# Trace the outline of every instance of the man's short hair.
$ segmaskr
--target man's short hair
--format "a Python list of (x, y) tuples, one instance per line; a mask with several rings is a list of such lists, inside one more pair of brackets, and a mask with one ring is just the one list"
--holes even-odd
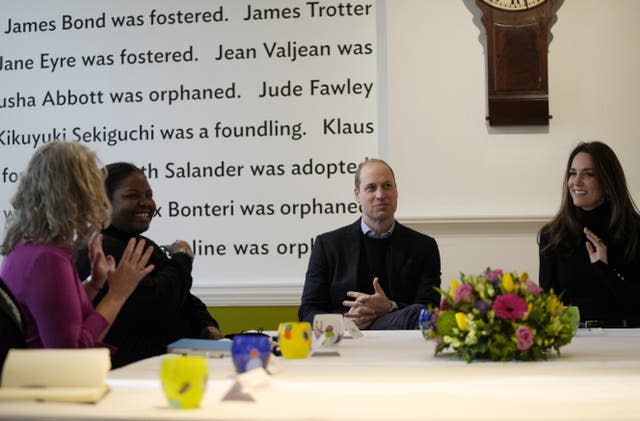
[(370, 163), (380, 163), (386, 166), (390, 171), (392, 175), (394, 183), (394, 185), (396, 181), (395, 179), (395, 175), (393, 170), (387, 162), (381, 159), (373, 158), (367, 158), (359, 164), (356, 171), (354, 180), (356, 189), (360, 189), (360, 177), (362, 168), (366, 165)]

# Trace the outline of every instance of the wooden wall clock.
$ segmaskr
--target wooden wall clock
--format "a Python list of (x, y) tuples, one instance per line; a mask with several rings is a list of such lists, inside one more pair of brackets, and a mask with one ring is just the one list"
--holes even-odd
[(491, 126), (518, 125), (548, 125), (550, 120), (547, 61), (549, 32), (550, 24), (560, 4), (560, 0), (476, 0), (476, 4), (483, 11), (482, 20), (486, 30), (487, 42), (488, 102), (489, 114), (487, 118)]

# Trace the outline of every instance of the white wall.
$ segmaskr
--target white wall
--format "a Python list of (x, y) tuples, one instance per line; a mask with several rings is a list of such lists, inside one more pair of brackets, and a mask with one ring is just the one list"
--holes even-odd
[(622, 162), (634, 197), (639, 200), (640, 185), (638, 97), (640, 93), (640, 50), (637, 46), (640, 35), (640, 1), (565, 0), (558, 11), (549, 49), (550, 114), (554, 115), (549, 127), (491, 128), (484, 122), (487, 108), (485, 34), (475, 1), (395, 0), (387, 3), (388, 33), (388, 81), (389, 158), (396, 170), (400, 191), (399, 219), (424, 232), (434, 235), (440, 244), (445, 283), (460, 272), (478, 272), (490, 265), (508, 270), (527, 271), (537, 280), (538, 270), (536, 233), (540, 226), (556, 212), (560, 202), (562, 176), (568, 155), (579, 140), (601, 140), (613, 147)]
[[(549, 48), (550, 113), (554, 116), (548, 127), (489, 128), (485, 121), (487, 105), (485, 37), (475, 0), (371, 0), (378, 7), (379, 45), (387, 50), (375, 52), (386, 55), (387, 86), (378, 85), (380, 127), (389, 133), (379, 133), (379, 149), (396, 170), (400, 193), (398, 219), (437, 238), (441, 249), (444, 284), (460, 272), (479, 272), (487, 266), (527, 272), (537, 279), (538, 262), (535, 234), (541, 225), (554, 214), (560, 201), (562, 173), (568, 154), (579, 140), (603, 140), (612, 146), (623, 163), (634, 197), (639, 199), (640, 183), (640, 144), (638, 137), (640, 122), (636, 104), (640, 91), (640, 49), (636, 46), (640, 38), (640, 0), (565, 0), (557, 13), (557, 20), (551, 30), (553, 38)], [(281, 286), (250, 284), (213, 293), (204, 299), (213, 304), (220, 299), (230, 302), (239, 297), (259, 297), (273, 304), (295, 304), (305, 275), (301, 266), (297, 283)], [(0, 161), (5, 165), (11, 162), (11, 149), (5, 147), (0, 153)], [(351, 185), (345, 185), (339, 196), (351, 190)], [(47, 14), (40, 9), (32, 9), (36, 15)], [(333, 228), (318, 225), (320, 231)], [(0, 118), (9, 118), (3, 109)]]
[[(11, 212), (9, 200), (17, 186), (17, 179), (38, 144), (55, 135), (65, 141), (80, 142), (96, 151), (102, 162), (129, 161), (145, 169), (159, 210), (147, 235), (159, 244), (171, 244), (176, 238), (191, 243), (196, 255), (193, 272), (195, 292), (211, 305), (298, 303), (313, 237), (319, 232), (354, 221), (360, 213), (352, 192), (353, 172), (365, 156), (378, 156), (378, 82), (387, 80), (378, 76), (378, 19), (375, 0), (350, 0), (349, 7), (287, 0), (261, 0), (242, 2), (234, 0), (146, 0), (105, 2), (96, 0), (0, 1), (0, 220)], [(49, 96), (65, 98), (67, 91), (86, 100), (46, 101)], [(132, 100), (116, 100), (120, 92)]]

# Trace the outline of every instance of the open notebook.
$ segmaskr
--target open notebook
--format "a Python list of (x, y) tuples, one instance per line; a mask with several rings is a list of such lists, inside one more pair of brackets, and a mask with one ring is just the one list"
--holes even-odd
[(93, 348), (91, 349), (13, 349), (9, 351), (2, 373), (0, 384), (0, 401), (13, 400), (33, 400), (94, 403), (101, 399), (109, 390), (105, 380), (111, 366), (109, 352), (107, 348)]

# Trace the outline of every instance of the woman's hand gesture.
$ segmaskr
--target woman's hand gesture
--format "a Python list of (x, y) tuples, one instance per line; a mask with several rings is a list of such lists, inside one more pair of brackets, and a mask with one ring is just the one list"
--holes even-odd
[(117, 266), (108, 276), (109, 290), (113, 293), (115, 298), (126, 300), (136, 287), (141, 280), (154, 269), (154, 265), (146, 265), (153, 251), (153, 246), (148, 246), (145, 251), (145, 240), (141, 239), (137, 241), (132, 237), (129, 241), (121, 259)]
[(607, 254), (607, 246), (603, 243), (601, 239), (595, 235), (592, 231), (585, 227), (584, 232), (587, 238), (586, 245), (587, 251), (588, 251), (591, 263), (595, 263), (599, 260), (606, 264), (608, 263)]

